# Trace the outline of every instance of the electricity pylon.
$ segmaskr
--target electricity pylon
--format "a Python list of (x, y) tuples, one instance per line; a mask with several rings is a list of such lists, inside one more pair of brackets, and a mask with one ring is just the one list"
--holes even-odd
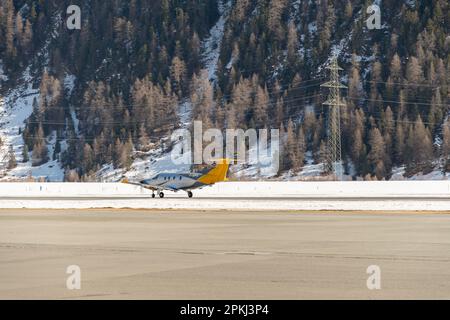
[(329, 112), (327, 130), (328, 137), (327, 150), (327, 160), (325, 170), (328, 173), (334, 173), (337, 180), (342, 180), (343, 173), (342, 166), (342, 153), (341, 148), (342, 144), (341, 137), (341, 107), (345, 107), (345, 103), (341, 99), (340, 90), (347, 87), (340, 83), (339, 74), (343, 69), (338, 66), (337, 56), (334, 56), (331, 61), (330, 65), (326, 69), (330, 70), (330, 81), (321, 86), (324, 87), (329, 88), (329, 93), (327, 101), (323, 103), (329, 107)]
[[(6, 155), (4, 155), (2, 160), (1, 158), (0, 161), (0, 177), (6, 176), (5, 175), (5, 169), (7, 161), (6, 160)], [(0, 95), (0, 109), (3, 109), (4, 105), (4, 100), (1, 94)], [(2, 137), (0, 134), (0, 150), (2, 147)], [(3, 111), (4, 110), (0, 110), (2, 113)], [(1, 113), (0, 116), (1, 118)]]

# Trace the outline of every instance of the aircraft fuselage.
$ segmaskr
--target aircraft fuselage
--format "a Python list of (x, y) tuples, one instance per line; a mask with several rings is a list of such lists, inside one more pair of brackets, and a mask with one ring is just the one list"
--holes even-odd
[(197, 181), (201, 174), (181, 174), (167, 173), (163, 173), (156, 176), (152, 178), (143, 180), (140, 183), (145, 186), (159, 190), (167, 189), (175, 191), (178, 190), (187, 190), (194, 189), (205, 185)]

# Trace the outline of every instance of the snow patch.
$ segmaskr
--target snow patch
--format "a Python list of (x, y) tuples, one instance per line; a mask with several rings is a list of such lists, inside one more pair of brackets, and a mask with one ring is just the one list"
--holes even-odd
[(29, 67), (25, 72), (22, 78), (25, 80), (25, 84), (12, 90), (5, 96), (3, 105), (0, 105), (0, 136), (4, 144), (0, 148), (0, 157), (1, 161), (0, 166), (4, 169), (6, 169), (8, 158), (8, 152), (11, 145), (14, 150), (16, 159), (21, 159), (21, 155), (24, 142), (20, 131), (25, 127), (25, 120), (29, 118), (33, 111), (33, 101), (39, 97), (39, 93), (34, 89), (30, 80), (31, 79)]
[(71, 96), (73, 91), (75, 87), (75, 82), (76, 84), (77, 77), (74, 75), (67, 74), (64, 78), (64, 79), (63, 83), (65, 92), (70, 96)]
[(159, 148), (148, 152), (147, 154), (136, 159), (131, 166), (130, 170), (125, 170), (120, 168), (115, 169), (112, 164), (106, 165), (97, 173), (98, 180), (105, 182), (113, 182), (120, 181), (124, 176), (134, 181), (138, 181), (155, 176), (160, 173), (185, 173), (191, 171), (191, 165), (181, 165), (175, 164), (172, 160), (172, 154)]
[[(13, 148), (17, 164), (16, 168), (7, 172), (5, 177), (0, 180), (23, 180), (30, 176), (37, 178), (44, 178), (49, 181), (63, 181), (64, 176), (64, 172), (57, 160), (52, 161), (37, 167), (32, 166), (31, 160), (23, 164), (23, 157), (24, 141), (21, 133), (25, 126), (25, 122), (31, 115), (33, 111), (33, 101), (39, 99), (39, 91), (33, 88), (30, 72), (30, 68), (27, 68), (22, 77), (23, 85), (12, 90), (5, 96), (4, 103), (0, 108), (0, 116), (2, 120), (0, 123), (0, 135), (3, 141), (3, 145), (0, 149), (0, 167), (5, 171), (9, 160), (8, 153), (10, 146)], [(45, 142), (48, 144), (49, 156), (52, 157), (56, 141), (56, 133)], [(29, 152), (30, 160), (33, 152)]]
[(203, 51), (203, 61), (208, 71), (208, 76), (210, 80), (214, 82), (218, 79), (216, 74), (218, 61), (220, 56), (221, 46), (224, 34), (224, 30), (226, 22), (227, 22), (232, 2), (230, 1), (224, 4), (223, 0), (219, 0), (219, 11), (221, 15), (217, 22), (210, 31), (210, 36), (206, 39), (202, 45)]
[[(239, 210), (352, 210), (375, 211), (397, 210), (406, 211), (450, 210), (450, 183), (446, 181), (424, 182), (412, 182), (404, 181), (402, 182), (234, 182), (219, 183), (214, 186), (195, 191), (195, 199), (189, 199), (182, 193), (167, 192), (167, 199), (150, 199), (151, 191), (145, 190), (136, 186), (114, 183), (20, 183), (0, 184), (0, 197), (7, 198), (0, 202), (1, 208), (129, 208), (144, 209)], [(8, 199), (8, 197), (23, 197), (26, 194), (27, 199)], [(39, 199), (52, 196), (51, 200)], [(68, 197), (77, 199), (64, 200)], [(105, 200), (105, 196), (113, 198)]]

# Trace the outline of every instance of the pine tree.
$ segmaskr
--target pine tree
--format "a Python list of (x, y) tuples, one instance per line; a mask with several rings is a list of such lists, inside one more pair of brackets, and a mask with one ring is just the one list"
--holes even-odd
[(170, 70), (172, 85), (175, 91), (178, 95), (180, 98), (183, 94), (184, 87), (186, 80), (186, 66), (183, 60), (177, 56), (173, 58)]
[(229, 104), (227, 105), (226, 106), (226, 128), (230, 129), (234, 129), (237, 128), (236, 110), (234, 105), (233, 104)]
[(55, 143), (55, 147), (54, 147), (52, 159), (55, 160), (59, 159), (58, 158), (58, 156), (61, 152), (61, 142), (58, 138)]
[(416, 164), (426, 164), (432, 159), (433, 155), (433, 145), (430, 132), (425, 126), (422, 121), (421, 117), (419, 115), (418, 119), (414, 125), (414, 147), (413, 159)]
[(22, 161), (23, 163), (27, 163), (29, 160), (29, 149), (27, 144), (25, 144), (22, 151)]
[(444, 171), (447, 171), (447, 168), (449, 168), (450, 154), (450, 122), (448, 119), (443, 125), (443, 140), (441, 148), (441, 156), (444, 161), (445, 165)]
[(287, 50), (287, 55), (288, 63), (291, 68), (295, 68), (297, 64), (299, 45), (298, 36), (296, 28), (294, 23), (292, 22), (291, 22), (288, 27), (288, 31)]
[(407, 162), (410, 169), (414, 168), (421, 169), (428, 165), (433, 156), (433, 144), (431, 138), (431, 134), (428, 129), (424, 125), (420, 116), (414, 124), (410, 124), (409, 127), (408, 134), (406, 142), (405, 155), (405, 159)]
[(345, 8), (345, 15), (347, 19), (350, 19), (352, 17), (353, 13), (353, 8), (352, 4), (350, 0), (347, 0)]
[[(321, 140), (318, 155), (318, 163), (325, 164), (326, 164), (327, 160), (328, 153), (327, 149), (327, 145), (325, 141), (326, 140)], [(323, 169), (324, 170), (326, 170), (326, 166), (324, 164)]]
[(23, 45), (25, 52), (27, 52), (31, 51), (31, 45), (33, 37), (33, 33), (32, 26), (29, 20), (26, 20), (25, 27), (25, 29), (23, 33), (22, 40)]
[(131, 137), (129, 137), (122, 150), (121, 161), (123, 167), (127, 169), (130, 169), (133, 163), (133, 156), (132, 158), (133, 152), (133, 145)]
[(382, 98), (379, 89), (379, 84), (382, 80), (382, 66), (380, 62), (379, 61), (375, 61), (372, 65), (371, 75), (370, 92), (370, 102), (369, 100), (370, 110), (373, 112), (380, 112), (382, 109)]
[(366, 151), (366, 147), (364, 143), (365, 135), (365, 124), (364, 126), (365, 119), (365, 115), (362, 109), (357, 109), (351, 113), (350, 120), (350, 128), (349, 130), (351, 138), (350, 141), (351, 158), (355, 167), (357, 173), (362, 174), (365, 169), (366, 165), (365, 161)]
[(414, 128), (414, 124), (410, 123), (412, 124), (407, 125), (406, 127), (404, 154), (404, 161), (407, 166), (408, 170), (409, 169), (415, 166), (414, 160), (415, 154), (414, 156), (415, 150), (414, 151), (415, 145), (415, 139)]
[(256, 128), (263, 128), (267, 126), (268, 118), (268, 112), (269, 96), (267, 90), (267, 88), (262, 88), (258, 86), (258, 87), (255, 98), (254, 105), (254, 120)]
[(8, 169), (11, 170), (17, 167), (17, 161), (16, 161), (14, 149), (12, 145), (10, 145), (8, 153)]
[(23, 30), (24, 32), (23, 20), (22, 15), (18, 12), (15, 19), (16, 23), (16, 32), (19, 44), (21, 45), (19, 46), (23, 46)]
[(369, 163), (372, 168), (372, 170), (378, 179), (380, 180), (386, 176), (386, 169), (385, 164), (386, 154), (385, 143), (383, 138), (378, 128), (373, 128), (370, 133), (370, 151), (368, 155), (368, 159)]
[[(234, 87), (232, 95), (232, 100), (231, 104), (233, 108), (235, 113), (236, 125), (240, 128), (247, 129), (247, 124), (246, 120), (245, 115), (252, 103), (252, 97), (251, 99), (252, 90), (250, 81), (247, 79), (241, 78), (238, 84)], [(235, 126), (230, 128), (236, 128)]]
[(9, 56), (10, 57), (14, 57), (16, 53), (16, 49), (14, 45), (14, 6), (12, 0), (5, 0), (6, 2), (4, 7), (6, 19), (6, 24), (5, 28), (6, 36), (5, 35), (6, 41), (6, 52)]
[(202, 121), (204, 130), (211, 128), (215, 120), (212, 117), (213, 113), (212, 110), (215, 106), (213, 89), (211, 84), (208, 78), (208, 74), (206, 70), (202, 70), (200, 76), (194, 75), (192, 81), (191, 93), (192, 113), (192, 118), (197, 121)]
[(268, 22), (267, 20), (269, 30), (274, 34), (276, 40), (279, 41), (282, 39), (283, 35), (283, 30), (281, 20), (282, 15), (288, 1), (284, 0), (271, 0), (270, 3), (268, 17)]
[(360, 77), (359, 62), (358, 64), (357, 58), (355, 54), (353, 54), (352, 57), (352, 65), (350, 73), (349, 86), (348, 92), (349, 96), (357, 102), (363, 97), (362, 85)]
[(305, 162), (305, 154), (307, 150), (307, 146), (305, 134), (303, 126), (300, 126), (298, 131), (297, 138), (298, 152), (298, 156), (299, 168), (302, 168)]
[(90, 145), (86, 143), (84, 146), (83, 151), (83, 155), (82, 166), (83, 170), (82, 171), (86, 173), (92, 170), (94, 166), (94, 156), (93, 151)]
[(124, 161), (123, 160), (125, 154), (123, 149), (123, 145), (119, 139), (117, 137), (114, 147), (114, 151), (113, 160), (114, 168), (120, 168), (122, 165)]
[(283, 122), (284, 118), (284, 105), (283, 98), (281, 98), (276, 100), (274, 115), (273, 119), (273, 124), (275, 128), (276, 127)]
[(435, 130), (439, 124), (441, 124), (443, 120), (442, 101), (440, 90), (435, 90), (435, 92), (432, 99), (428, 116), (428, 123), (430, 127), (431, 132), (435, 134)]
[(394, 150), (395, 154), (394, 155), (395, 162), (398, 166), (399, 165), (403, 164), (404, 160), (405, 144), (405, 134), (402, 122), (398, 122), (396, 128), (396, 132), (394, 142)]
[(45, 142), (44, 133), (42, 126), (41, 124), (36, 135), (35, 142), (33, 147), (32, 158), (32, 162), (33, 166), (39, 166), (47, 162), (48, 160), (48, 150)]
[(141, 125), (139, 131), (139, 149), (142, 151), (148, 151), (150, 140), (147, 133), (145, 128), (144, 125)]
[(285, 170), (293, 169), (295, 173), (299, 169), (301, 164), (299, 156), (299, 147), (292, 120), (289, 120), (286, 132), (286, 141), (284, 149), (285, 153), (285, 157), (287, 161), (285, 163)]
[(402, 72), (401, 61), (399, 55), (396, 53), (393, 57), (390, 66), (390, 78), (393, 80), (391, 81), (397, 83), (401, 81), (401, 76)]
[(411, 85), (408, 90), (408, 97), (412, 99), (416, 98), (418, 85), (420, 85), (423, 81), (423, 71), (418, 59), (415, 57), (411, 57), (408, 62), (407, 64), (406, 71), (406, 77), (407, 83)]
[(356, 128), (353, 132), (353, 137), (352, 141), (353, 141), (351, 149), (352, 149), (352, 159), (356, 169), (357, 173), (361, 173), (362, 169), (362, 158), (365, 152), (365, 147), (363, 139), (363, 134), (359, 128)]
[(394, 118), (394, 114), (390, 106), (388, 106), (383, 114), (382, 119), (382, 132), (383, 138), (385, 142), (386, 148), (386, 155), (387, 159), (389, 159), (388, 163), (392, 163), (392, 158), (394, 158), (393, 154), (395, 135), (396, 134), (395, 130), (396, 128)]
[(76, 170), (69, 170), (65, 172), (64, 180), (65, 182), (69, 182), (73, 183), (76, 182), (80, 182), (80, 178), (79, 175)]

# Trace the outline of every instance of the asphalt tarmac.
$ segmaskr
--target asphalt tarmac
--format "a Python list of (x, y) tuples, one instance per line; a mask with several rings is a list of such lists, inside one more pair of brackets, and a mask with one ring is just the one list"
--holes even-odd
[[(450, 215), (421, 213), (352, 213), (236, 212), (124, 210), (0, 210), (0, 299), (450, 299)], [(67, 289), (67, 268), (73, 265), (79, 266), (81, 271), (81, 290)], [(366, 271), (369, 266), (379, 266), (380, 272), (380, 290), (369, 290), (367, 283), (369, 276)]]

